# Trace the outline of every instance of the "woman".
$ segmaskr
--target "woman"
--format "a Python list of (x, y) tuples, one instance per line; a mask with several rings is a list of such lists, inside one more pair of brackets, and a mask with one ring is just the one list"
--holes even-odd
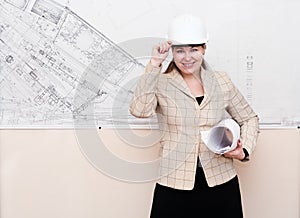
[[(227, 74), (222, 72), (213, 72), (208, 68), (204, 58), (207, 40), (207, 34), (204, 26), (198, 18), (191, 15), (180, 15), (169, 26), (168, 35), (169, 41), (153, 46), (151, 59), (137, 85), (130, 107), (130, 112), (137, 117), (149, 117), (157, 114), (160, 130), (164, 132), (160, 141), (161, 149), (160, 177), (155, 187), (151, 211), (151, 218), (178, 217), (243, 217), (241, 198), (238, 179), (233, 163), (233, 159), (245, 161), (252, 152), (256, 143), (258, 132), (258, 117), (238, 90), (231, 81)], [(201, 131), (208, 130), (222, 120), (229, 117), (233, 119), (241, 126), (241, 137), (235, 149), (222, 155), (216, 154), (209, 150), (201, 139)], [(164, 73), (161, 73), (163, 63), (168, 55), (169, 51), (172, 51), (173, 59)]]

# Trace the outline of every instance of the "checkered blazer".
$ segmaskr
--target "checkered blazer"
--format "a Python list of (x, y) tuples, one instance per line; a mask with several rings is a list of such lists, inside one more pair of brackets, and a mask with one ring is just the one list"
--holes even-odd
[(204, 98), (200, 106), (194, 97), (191, 93), (181, 74), (175, 69), (169, 73), (161, 73), (161, 67), (154, 67), (149, 63), (146, 67), (144, 73), (139, 80), (132, 100), (130, 104), (130, 111), (132, 115), (141, 118), (151, 117), (156, 113), (158, 118), (159, 128), (162, 132), (162, 136), (160, 140), (160, 152), (159, 183), (166, 186), (178, 189), (191, 190), (194, 185), (195, 175), (198, 156), (202, 166), (209, 186), (214, 186), (228, 181), (236, 175), (232, 159), (223, 157), (210, 151), (201, 139), (201, 131), (208, 130), (223, 119), (230, 117), (237, 121), (241, 128), (241, 139), (243, 147), (251, 154), (256, 144), (258, 132), (258, 117), (238, 90), (234, 85), (226, 73), (209, 71), (202, 66), (201, 72), (201, 76), (204, 88)]

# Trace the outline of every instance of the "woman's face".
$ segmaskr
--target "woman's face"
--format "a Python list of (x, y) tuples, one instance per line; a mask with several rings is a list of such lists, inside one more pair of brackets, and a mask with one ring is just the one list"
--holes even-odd
[(203, 56), (205, 52), (205, 46), (180, 46), (176, 46), (172, 48), (172, 50), (174, 61), (176, 65), (180, 70), (183, 74), (192, 74), (199, 73), (203, 59)]

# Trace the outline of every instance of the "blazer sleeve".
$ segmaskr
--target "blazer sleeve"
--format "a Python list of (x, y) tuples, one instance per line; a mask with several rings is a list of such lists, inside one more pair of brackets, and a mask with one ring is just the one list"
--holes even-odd
[(157, 83), (159, 76), (161, 73), (161, 67), (155, 67), (150, 64), (149, 62), (145, 69), (138, 82), (132, 99), (130, 103), (130, 113), (134, 116), (140, 118), (147, 118), (153, 116), (155, 113), (157, 105), (156, 91), (157, 87)]
[(259, 130), (259, 120), (258, 116), (241, 93), (233, 83), (227, 74), (223, 73), (222, 77), (225, 85), (227, 86), (228, 96), (227, 102), (228, 102), (226, 109), (233, 119), (240, 125), (241, 129), (241, 135), (240, 139), (244, 148), (248, 151), (249, 155), (254, 151), (256, 144), (258, 136)]

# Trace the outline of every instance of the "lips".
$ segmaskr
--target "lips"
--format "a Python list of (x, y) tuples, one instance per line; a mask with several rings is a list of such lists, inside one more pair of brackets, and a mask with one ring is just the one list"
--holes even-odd
[(193, 66), (194, 62), (192, 63), (182, 63), (182, 64), (185, 68), (189, 68)]

